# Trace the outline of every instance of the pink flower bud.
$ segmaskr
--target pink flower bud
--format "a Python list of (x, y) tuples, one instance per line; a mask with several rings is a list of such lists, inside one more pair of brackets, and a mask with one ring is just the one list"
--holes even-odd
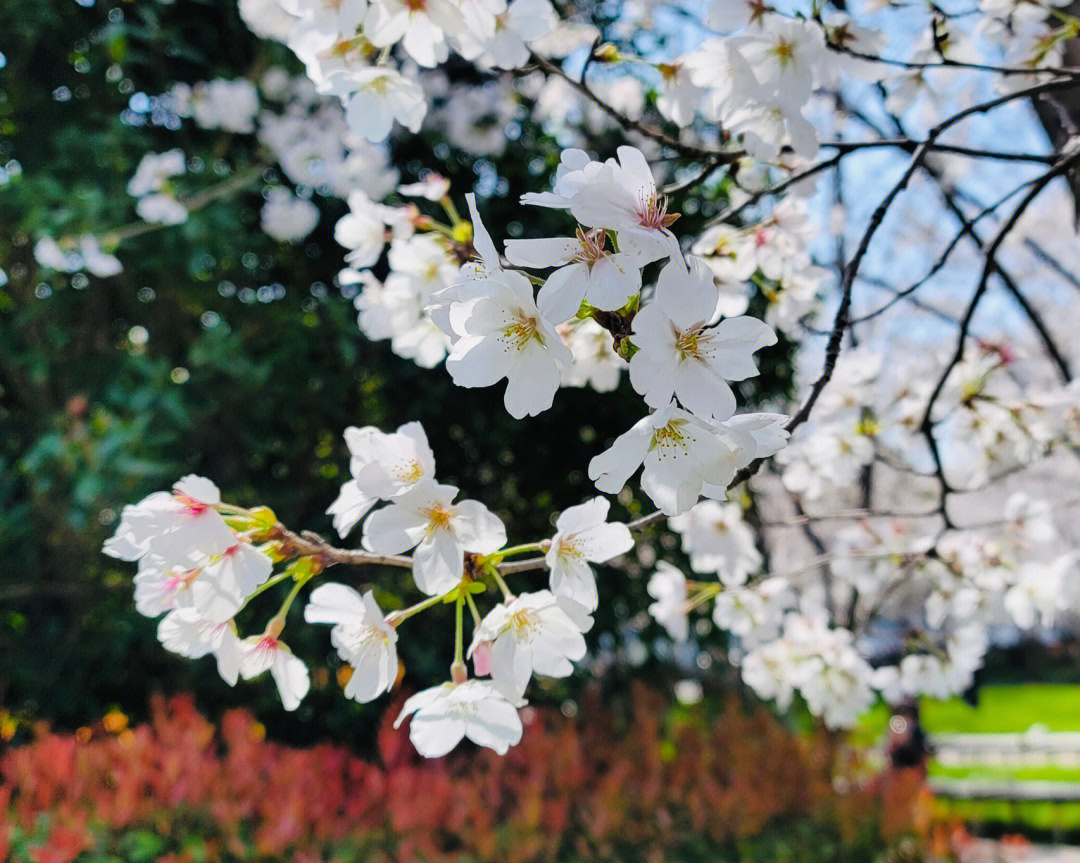
[(472, 660), (474, 668), (474, 672), (477, 677), (484, 677), (490, 674), (491, 665), (492, 643), (489, 641), (485, 641), (476, 646), (472, 654)]

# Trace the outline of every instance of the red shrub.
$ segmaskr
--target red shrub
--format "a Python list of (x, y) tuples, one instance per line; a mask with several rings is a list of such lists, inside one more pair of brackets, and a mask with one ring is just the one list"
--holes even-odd
[(832, 788), (832, 746), (825, 737), (795, 738), (762, 710), (746, 712), (733, 700), (716, 721), (665, 727), (667, 702), (639, 685), (627, 716), (586, 700), (578, 722), (552, 712), (527, 710), (525, 740), (503, 758), (486, 751), (464, 752), (443, 761), (424, 761), (413, 754), (405, 731), (390, 728), (391, 710), (377, 735), (382, 765), (367, 763), (332, 745), (298, 749), (263, 740), (262, 726), (246, 711), (229, 711), (216, 729), (198, 713), (189, 697), (153, 700), (151, 723), (133, 729), (76, 736), (43, 732), (34, 743), (10, 750), (0, 760), (0, 860), (14, 825), (31, 833), (45, 814), (52, 831), (33, 863), (67, 863), (92, 844), (94, 838), (141, 827), (161, 837), (201, 836), (209, 859), (290, 856), (298, 863), (323, 859), (320, 854), (335, 848), (359, 849), (371, 860), (498, 860), (505, 863), (555, 859), (570, 849), (583, 859), (618, 856), (618, 848), (633, 847), (640, 859), (661, 858), (691, 835), (719, 843), (755, 835), (773, 818), (794, 815), (837, 816), (845, 802)]

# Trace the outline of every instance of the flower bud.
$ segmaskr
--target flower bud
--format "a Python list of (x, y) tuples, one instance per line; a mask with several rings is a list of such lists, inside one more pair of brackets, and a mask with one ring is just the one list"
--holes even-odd
[(453, 683), (458, 684), (464, 683), (468, 678), (468, 671), (463, 661), (455, 661), (451, 666), (451, 679)]

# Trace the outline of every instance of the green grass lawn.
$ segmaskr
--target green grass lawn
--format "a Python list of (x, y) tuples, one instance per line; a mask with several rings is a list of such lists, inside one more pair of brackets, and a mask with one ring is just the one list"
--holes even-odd
[[(942, 701), (922, 699), (922, 724), (929, 734), (956, 733), (1015, 733), (1027, 731), (1033, 724), (1043, 726), (1052, 731), (1080, 731), (1080, 685), (1044, 684), (992, 685), (981, 688), (978, 706), (974, 707), (957, 698)], [(859, 740), (878, 740), (885, 732), (890, 712), (885, 704), (879, 704), (864, 719), (858, 731)]]
[[(953, 733), (1021, 733), (1036, 725), (1058, 732), (1080, 732), (1080, 685), (1028, 684), (987, 686), (981, 689), (978, 705), (974, 707), (959, 699), (943, 701), (922, 699), (922, 724), (930, 735)], [(938, 803), (942, 810), (973, 823), (1009, 825), (1041, 831), (1075, 833), (1080, 831), (1080, 802), (1006, 801), (985, 800), (969, 801), (940, 799)], [(955, 778), (1007, 778), (1022, 781), (1042, 780), (1080, 782), (1080, 767), (1049, 764), (1024, 766), (980, 765), (947, 766), (931, 761), (929, 773), (933, 776)], [(887, 728), (889, 709), (880, 703), (862, 722), (855, 735), (858, 742), (871, 744), (881, 739)]]
[(945, 765), (932, 761), (929, 768), (930, 775), (937, 777), (956, 779), (983, 778), (988, 779), (1012, 779), (1018, 781), (1039, 781), (1080, 782), (1080, 766), (1040, 765)]

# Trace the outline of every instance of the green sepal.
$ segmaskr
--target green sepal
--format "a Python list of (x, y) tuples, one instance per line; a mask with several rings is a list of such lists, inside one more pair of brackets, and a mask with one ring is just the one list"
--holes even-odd
[(289, 563), (285, 570), (291, 575), (294, 581), (299, 582), (305, 582), (309, 580), (321, 571), (322, 567), (312, 556), (304, 556), (296, 559)]

